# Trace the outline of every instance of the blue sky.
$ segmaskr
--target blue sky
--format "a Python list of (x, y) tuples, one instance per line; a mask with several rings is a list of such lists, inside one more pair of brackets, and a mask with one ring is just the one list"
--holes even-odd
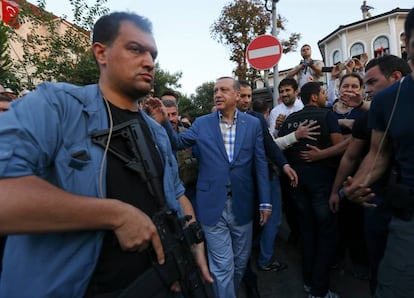
[[(229, 50), (211, 38), (210, 33), (210, 28), (214, 21), (218, 19), (224, 5), (230, 2), (229, 0), (154, 0), (150, 1), (134, 0), (108, 0), (107, 5), (111, 11), (131, 11), (147, 17), (152, 21), (159, 52), (158, 61), (163, 69), (172, 72), (182, 71), (183, 75), (180, 81), (182, 87), (180, 91), (188, 95), (195, 93), (195, 89), (203, 83), (209, 81), (213, 81), (218, 77), (231, 75), (236, 65), (229, 61)], [(318, 41), (333, 31), (339, 26), (361, 20), (362, 16), (360, 9), (363, 0), (280, 0), (277, 4), (277, 12), (288, 20), (286, 26), (288, 33), (295, 32), (301, 33), (302, 37), (298, 44), (310, 44), (313, 49), (313, 58), (321, 58), (317, 45)], [(397, 7), (410, 9), (414, 6), (412, 0), (400, 0), (396, 1), (384, 0), (368, 0), (367, 4), (374, 7), (370, 14), (377, 15), (389, 11)], [(66, 14), (70, 11), (69, 0), (47, 0), (47, 9), (59, 16)], [(293, 52), (282, 56), (279, 66), (279, 70), (290, 68), (296, 65), (300, 59), (299, 52)], [(280, 37), (288, 37), (283, 32)], [(271, 7), (271, 0), (267, 3)]]

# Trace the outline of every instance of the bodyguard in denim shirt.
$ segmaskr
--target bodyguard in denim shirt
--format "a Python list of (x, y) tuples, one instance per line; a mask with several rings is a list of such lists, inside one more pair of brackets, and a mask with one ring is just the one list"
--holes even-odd
[[(126, 279), (135, 280), (138, 272), (136, 268), (117, 268), (118, 262), (109, 257), (114, 256), (123, 260), (131, 256), (142, 259), (143, 251), (152, 245), (160, 263), (164, 263), (164, 255), (158, 233), (150, 218), (156, 207), (143, 182), (137, 178), (136, 183), (128, 185), (106, 169), (112, 169), (123, 178), (133, 179), (135, 175), (123, 167), (117, 167), (115, 158), (93, 143), (91, 137), (94, 132), (105, 129), (128, 117), (137, 119), (145, 135), (145, 142), (156, 149), (151, 155), (157, 168), (168, 205), (183, 214), (194, 215), (191, 205), (185, 196), (183, 187), (177, 173), (177, 165), (164, 129), (137, 109), (137, 99), (150, 91), (154, 75), (154, 60), (157, 54), (157, 48), (151, 32), (151, 24), (147, 19), (131, 13), (113, 13), (99, 19), (94, 27), (92, 48), (100, 70), (99, 84), (81, 87), (64, 84), (44, 83), (22, 100), (15, 102), (10, 110), (0, 116), (0, 232), (9, 235), (5, 251), (0, 282), (0, 297), (96, 297), (100, 295), (115, 297), (128, 285), (111, 278), (111, 271), (128, 271)], [(195, 249), (199, 266), (206, 280), (212, 281), (207, 269), (203, 245), (198, 245)], [(126, 197), (108, 196), (117, 193), (126, 194)], [(145, 269), (146, 264), (139, 263), (139, 269)], [(115, 241), (105, 242), (107, 236)], [(97, 268), (110, 270), (98, 272)]]

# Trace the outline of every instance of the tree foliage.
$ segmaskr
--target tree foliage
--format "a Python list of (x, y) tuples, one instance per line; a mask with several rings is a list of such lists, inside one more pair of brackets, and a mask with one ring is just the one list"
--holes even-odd
[(214, 83), (215, 82), (211, 81), (210, 82), (206, 82), (204, 83), (200, 86), (196, 88), (196, 93), (195, 95), (191, 95), (191, 99), (193, 103), (195, 110), (192, 115), (190, 112), (190, 115), (194, 116), (198, 116), (210, 113), (212, 108), (214, 104)]
[[(230, 48), (231, 53), (230, 60), (235, 62), (237, 66), (234, 72), (239, 79), (248, 79), (252, 81), (258, 74), (256, 70), (248, 67), (246, 56), (246, 51), (249, 44), (256, 37), (270, 31), (271, 25), (271, 13), (267, 11), (262, 0), (234, 0), (222, 9), (220, 16), (213, 24), (210, 29), (212, 37), (219, 42)], [(300, 34), (294, 33), (286, 40), (278, 38), (282, 44), (284, 53), (294, 51), (297, 47), (297, 43), (300, 38)], [(279, 15), (277, 21), (277, 27), (282, 31), (286, 30), (284, 25), (287, 21)]]
[(179, 115), (188, 114), (193, 117), (195, 117), (197, 114), (197, 110), (194, 105), (191, 99), (186, 96), (180, 96), (178, 107)]
[(107, 0), (95, 0), (94, 5), (87, 5), (85, 0), (69, 0), (72, 8), (73, 16), (73, 23), (69, 23), (66, 19), (66, 16), (59, 18), (45, 10), (46, 0), (38, 1), (38, 6), (34, 6), (29, 3), (22, 2), (22, 6), (19, 12), (19, 21), (23, 24), (28, 24), (30, 33), (25, 36), (14, 34), (13, 38), (22, 44), (23, 51), (23, 55), (15, 65), (20, 75), (26, 77), (25, 81), (27, 86), (43, 81), (64, 81), (83, 85), (84, 84), (95, 82), (98, 77), (98, 70), (95, 64), (94, 59), (90, 52), (90, 31), (93, 27), (94, 21), (100, 16), (110, 11), (104, 6)]
[(173, 90), (181, 87), (181, 84), (179, 82), (182, 76), (182, 72), (178, 72), (172, 73), (168, 72), (170, 71), (162, 70), (159, 63), (157, 62), (155, 67), (156, 69), (155, 73), (154, 86), (155, 96), (160, 97), (163, 92), (167, 89), (173, 89)]
[[(38, 83), (44, 81), (63, 81), (79, 85), (96, 83), (99, 78), (99, 70), (96, 64), (91, 47), (91, 38), (90, 33), (96, 20), (110, 11), (105, 6), (107, 0), (93, 0), (94, 4), (88, 5), (86, 0), (68, 0), (72, 10), (72, 23), (68, 23), (66, 15), (58, 17), (45, 10), (47, 0), (39, 0), (36, 6), (22, 0), (19, 12), (19, 21), (22, 25), (28, 27), (28, 34), (24, 36), (20, 35), (12, 27), (4, 26), (9, 38), (21, 43), (24, 55), (13, 62), (13, 72), (22, 79), (23, 83), (21, 87), (32, 88)], [(157, 62), (154, 87), (157, 96), (168, 88), (174, 89), (182, 87), (179, 82), (182, 76), (182, 72), (171, 73), (161, 69)], [(2, 60), (4, 65), (8, 62), (6, 55)], [(0, 55), (2, 49), (0, 44)], [(7, 46), (7, 37), (5, 43)], [(2, 42), (0, 35), (0, 43)]]
[(9, 38), (9, 32), (11, 28), (0, 21), (0, 84), (11, 88), (16, 91), (20, 89), (18, 88), (19, 84), (19, 80), (14, 73), (12, 60), (10, 55)]

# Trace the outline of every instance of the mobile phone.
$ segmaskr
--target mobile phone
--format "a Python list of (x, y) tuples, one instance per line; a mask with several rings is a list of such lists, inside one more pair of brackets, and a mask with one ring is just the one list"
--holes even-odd
[(321, 71), (324, 72), (332, 72), (333, 68), (334, 67), (322, 67)]

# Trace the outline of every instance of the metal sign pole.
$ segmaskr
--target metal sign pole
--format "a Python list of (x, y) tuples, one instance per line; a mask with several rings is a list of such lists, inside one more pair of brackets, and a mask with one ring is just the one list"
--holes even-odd
[[(273, 106), (276, 106), (278, 103), (279, 92), (278, 91), (279, 77), (278, 64), (276, 64), (273, 68)], [(277, 14), (276, 3), (280, 0), (273, 0), (272, 5), (272, 25), (273, 23), (272, 31), (272, 35), (277, 38)]]

